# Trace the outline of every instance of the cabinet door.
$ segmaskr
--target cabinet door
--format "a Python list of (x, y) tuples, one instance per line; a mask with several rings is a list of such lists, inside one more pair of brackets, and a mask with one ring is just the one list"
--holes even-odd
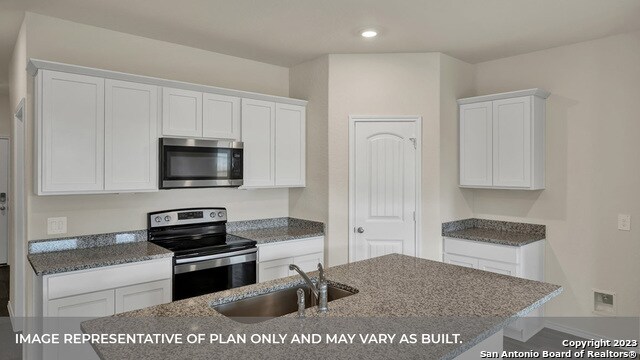
[(41, 114), (39, 124), (41, 140), (41, 173), (39, 193), (90, 192), (103, 190), (104, 186), (104, 79), (94, 77), (43, 70), (41, 92), (38, 96), (42, 101)]
[[(46, 333), (81, 333), (80, 323), (89, 319), (114, 315), (114, 290), (107, 290), (48, 301), (48, 317), (44, 321)], [(43, 359), (100, 359), (89, 344), (73, 345), (62, 344), (58, 345), (46, 345), (43, 349)]]
[(114, 290), (107, 290), (57, 299), (48, 301), (48, 316), (53, 317), (103, 317), (115, 314), (114, 299)]
[(165, 87), (163, 90), (163, 114), (163, 135), (168, 136), (202, 137), (202, 93), (193, 91)]
[(275, 164), (274, 160), (275, 156), (274, 136), (275, 128), (275, 103), (249, 99), (242, 99), (242, 137), (244, 144), (244, 157), (243, 161), (244, 165), (244, 187), (265, 187), (274, 186), (275, 182)]
[(493, 101), (493, 185), (497, 187), (530, 187), (531, 183), (531, 96), (512, 98)]
[(105, 84), (105, 189), (116, 191), (154, 190), (158, 188), (157, 173), (157, 158), (158, 88), (154, 86), (106, 79)]
[(306, 134), (305, 129), (306, 111), (305, 107), (292, 105), (280, 104), (276, 104), (275, 145), (275, 186), (305, 186), (305, 166), (306, 158), (305, 151), (306, 149), (305, 144)]
[(482, 102), (480, 103), (466, 104), (460, 106), (460, 186), (473, 186), (488, 187), (492, 185), (492, 138), (493, 134), (492, 121), (492, 102)]
[(481, 259), (478, 262), (478, 269), (482, 270), (512, 276), (516, 276), (518, 275), (517, 271), (518, 265), (487, 260)]
[(317, 253), (303, 255), (294, 257), (293, 263), (300, 267), (304, 272), (316, 271), (318, 268), (318, 263), (324, 263), (323, 255), (322, 251)]
[(171, 292), (171, 280), (164, 280), (129, 286), (122, 288), (115, 289), (115, 312), (118, 313), (136, 310), (152, 306), (171, 302), (172, 295)]
[(222, 139), (240, 140), (240, 98), (215, 94), (203, 93), (203, 137), (207, 138)]
[(478, 259), (470, 257), (463, 256), (445, 253), (444, 256), (444, 262), (450, 264), (466, 267), (477, 269), (478, 267)]
[(290, 257), (281, 259), (262, 262), (258, 264), (258, 282), (263, 282), (275, 279), (286, 277), (291, 275), (289, 268), (289, 264), (294, 263), (294, 258)]

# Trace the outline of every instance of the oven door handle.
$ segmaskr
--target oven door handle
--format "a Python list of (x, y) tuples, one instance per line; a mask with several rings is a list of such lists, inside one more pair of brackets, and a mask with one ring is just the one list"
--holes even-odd
[(258, 249), (254, 248), (253, 249), (249, 249), (232, 252), (198, 257), (183, 259), (177, 259), (174, 268), (174, 274), (178, 274), (214, 268), (249, 262), (256, 261), (257, 257), (256, 254)]

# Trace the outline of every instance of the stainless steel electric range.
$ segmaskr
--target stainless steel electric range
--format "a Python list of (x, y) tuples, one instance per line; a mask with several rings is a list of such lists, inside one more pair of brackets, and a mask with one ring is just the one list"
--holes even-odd
[(213, 208), (204, 208), (180, 209), (161, 211), (148, 213), (148, 241), (174, 252), (173, 285), (173, 301), (256, 283), (256, 267), (257, 251), (256, 242), (231, 235), (226, 233), (227, 212), (225, 208)]

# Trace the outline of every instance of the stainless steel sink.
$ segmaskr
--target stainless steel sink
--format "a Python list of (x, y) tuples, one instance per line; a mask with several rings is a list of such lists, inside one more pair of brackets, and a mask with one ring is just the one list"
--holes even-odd
[[(300, 285), (292, 287), (222, 304), (213, 306), (216, 311), (238, 322), (245, 323), (256, 323), (268, 320), (277, 317), (296, 312), (298, 308), (297, 301), (297, 290), (301, 288), (305, 291), (305, 307), (309, 308), (317, 306), (317, 300), (307, 285)], [(328, 286), (328, 302), (355, 294), (358, 290), (349, 290), (342, 288), (330, 283)]]

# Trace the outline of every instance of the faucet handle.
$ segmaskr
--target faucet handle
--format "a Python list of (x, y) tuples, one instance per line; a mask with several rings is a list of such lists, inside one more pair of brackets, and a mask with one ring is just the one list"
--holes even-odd
[(320, 263), (318, 263), (319, 279), (320, 282), (324, 282), (325, 280), (324, 270), (322, 264)]

